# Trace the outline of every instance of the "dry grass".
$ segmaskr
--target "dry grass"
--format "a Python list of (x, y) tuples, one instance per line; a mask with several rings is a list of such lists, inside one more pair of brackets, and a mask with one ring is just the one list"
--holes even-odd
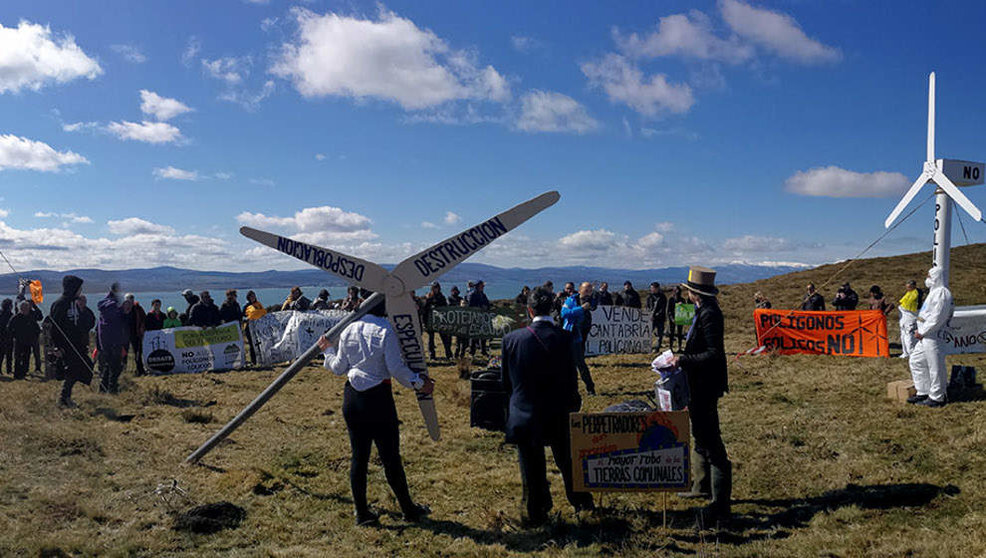
[[(513, 448), (502, 445), (502, 436), (468, 428), (468, 387), (453, 364), (433, 367), (444, 439), (436, 444), (428, 438), (411, 393), (396, 389), (405, 464), (415, 497), (433, 508), (431, 519), (418, 526), (404, 523), (377, 462), (371, 465), (370, 499), (383, 514), (379, 529), (353, 528), (348, 480), (349, 444), (340, 410), (342, 381), (315, 367), (305, 371), (198, 467), (181, 467), (182, 459), (246, 404), (277, 375), (277, 370), (127, 379), (120, 396), (112, 397), (77, 388), (78, 411), (59, 411), (54, 405), (58, 386), (37, 381), (0, 382), (0, 556), (76, 555), (401, 556), (599, 555), (849, 556), (866, 555), (970, 556), (984, 553), (981, 526), (986, 519), (986, 413), (981, 402), (955, 403), (941, 410), (917, 409), (884, 400), (886, 382), (907, 377), (901, 360), (765, 355), (730, 362), (731, 392), (721, 403), (724, 435), (736, 468), (736, 528), (716, 534), (691, 530), (695, 515), (689, 503), (669, 497), (669, 529), (663, 529), (660, 494), (605, 495), (599, 512), (574, 516), (565, 501), (556, 471), (550, 477), (558, 515), (548, 527), (530, 531), (519, 527), (520, 480)], [(722, 290), (727, 319), (727, 350), (737, 352), (754, 345), (750, 301), (754, 290), (763, 290), (779, 308), (797, 303), (806, 280), (823, 281), (832, 269), (820, 269)], [(600, 394), (585, 401), (590, 412), (649, 391), (654, 381), (645, 354), (599, 357), (590, 361)], [(247, 509), (241, 526), (208, 536), (173, 531), (173, 510), (225, 500)], [(860, 291), (878, 282), (892, 295), (905, 277), (921, 277), (928, 255), (860, 261), (846, 275)], [(986, 248), (977, 246), (956, 249), (954, 287), (960, 304), (986, 301), (981, 284)], [(948, 359), (986, 372), (986, 358), (976, 355)], [(153, 491), (175, 478), (189, 498), (164, 490), (167, 502)]]

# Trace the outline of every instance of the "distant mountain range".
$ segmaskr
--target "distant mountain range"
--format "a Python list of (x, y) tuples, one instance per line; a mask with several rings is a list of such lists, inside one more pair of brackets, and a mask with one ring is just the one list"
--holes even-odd
[[(21, 273), (22, 277), (41, 280), (47, 292), (61, 292), (61, 278), (69, 273), (85, 279), (87, 292), (106, 291), (113, 282), (119, 282), (124, 290), (136, 292), (174, 291), (189, 288), (195, 290), (237, 288), (285, 288), (295, 285), (344, 286), (343, 281), (319, 269), (288, 271), (273, 270), (253, 272), (197, 271), (164, 266), (147, 269), (114, 270), (80, 269), (64, 271), (34, 270)], [(504, 268), (474, 263), (463, 263), (438, 279), (443, 282), (464, 285), (467, 281), (481, 279), (490, 284), (539, 285), (550, 279), (560, 287), (562, 282), (587, 280), (610, 282), (611, 288), (620, 287), (628, 279), (641, 291), (652, 281), (668, 284), (682, 281), (687, 275), (687, 267), (673, 267), (644, 270), (631, 270), (581, 266), (549, 267), (534, 269)], [(726, 284), (750, 282), (804, 269), (799, 267), (731, 264), (717, 267), (717, 283)], [(7, 294), (16, 293), (18, 275), (4, 273), (0, 278), (0, 293)]]

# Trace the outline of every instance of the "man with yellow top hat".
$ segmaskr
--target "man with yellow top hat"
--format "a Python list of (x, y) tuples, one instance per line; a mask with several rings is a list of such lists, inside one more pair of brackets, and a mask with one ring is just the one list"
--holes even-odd
[(922, 300), (922, 291), (916, 287), (916, 281), (912, 279), (908, 281), (905, 285), (906, 290), (904, 295), (900, 298), (898, 306), (900, 317), (899, 321), (902, 352), (899, 358), (908, 358), (915, 348), (917, 340), (914, 336), (914, 332), (917, 327), (917, 320)]
[(687, 336), (684, 352), (674, 357), (674, 363), (685, 372), (690, 393), (689, 415), (694, 442), (692, 459), (693, 483), (691, 491), (678, 494), (686, 498), (709, 498), (712, 502), (703, 510), (702, 522), (706, 526), (729, 519), (732, 481), (732, 465), (728, 457), (721, 435), (717, 402), (728, 390), (726, 355), (724, 349), (724, 318), (716, 297), (718, 290), (715, 286), (715, 270), (694, 266), (689, 269), (688, 281), (681, 285), (687, 290), (688, 298), (696, 307), (694, 319)]

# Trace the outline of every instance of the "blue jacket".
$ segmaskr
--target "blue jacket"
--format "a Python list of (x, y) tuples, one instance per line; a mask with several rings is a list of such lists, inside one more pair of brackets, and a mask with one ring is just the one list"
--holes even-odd
[(129, 333), (128, 323), (121, 303), (111, 291), (104, 299), (100, 300), (97, 306), (100, 315), (97, 328), (99, 348), (103, 352), (111, 347), (125, 346), (129, 341)]
[(582, 342), (582, 325), (585, 318), (585, 311), (581, 306), (578, 295), (576, 294), (567, 298), (561, 309), (561, 317), (563, 321), (563, 328), (572, 333), (575, 342)]

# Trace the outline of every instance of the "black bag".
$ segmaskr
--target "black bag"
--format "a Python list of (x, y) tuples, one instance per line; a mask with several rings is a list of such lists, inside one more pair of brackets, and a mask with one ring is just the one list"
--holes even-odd
[(505, 392), (502, 382), (502, 371), (498, 369), (488, 369), (473, 372), (470, 379), (471, 385), (470, 426), (493, 431), (505, 432), (505, 428), (509, 401), (509, 395)]

